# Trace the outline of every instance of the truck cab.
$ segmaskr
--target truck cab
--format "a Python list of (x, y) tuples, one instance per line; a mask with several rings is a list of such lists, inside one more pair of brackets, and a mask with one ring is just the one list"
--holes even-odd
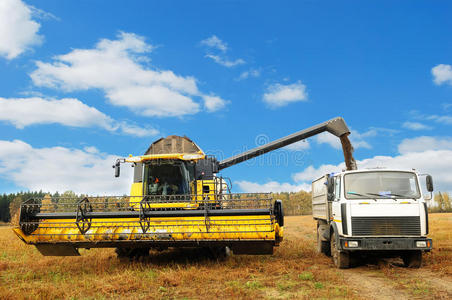
[(430, 194), (424, 195), (420, 183), (420, 175), (415, 171), (379, 169), (344, 171), (323, 176), (312, 183), (312, 194), (313, 216), (317, 223), (317, 231), (318, 251), (327, 255), (331, 255), (336, 266), (340, 268), (347, 268), (351, 266), (351, 262), (364, 255), (400, 256), (407, 267), (420, 267), (422, 259), (422, 253), (432, 249), (432, 240), (428, 238), (428, 213), (426, 201), (430, 199), (433, 186), (431, 175), (426, 175), (426, 184), (427, 190)]

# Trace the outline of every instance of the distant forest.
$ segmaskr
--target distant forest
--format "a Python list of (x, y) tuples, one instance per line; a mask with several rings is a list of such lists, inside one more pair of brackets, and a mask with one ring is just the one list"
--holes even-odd
[[(279, 193), (273, 193), (273, 198), (282, 200), (285, 215), (308, 215), (312, 213), (311, 200), (311, 193), (309, 192), (299, 191), (301, 192)], [(37, 192), (23, 192), (0, 195), (0, 222), (10, 222), (12, 216), (19, 211), (20, 205), (23, 202), (31, 198), (42, 198), (49, 193), (41, 191)], [(429, 212), (452, 212), (452, 199), (448, 193), (440, 192), (435, 194), (433, 201), (429, 201)], [(71, 191), (67, 191), (61, 194), (57, 192), (53, 194), (50, 194), (53, 199), (58, 199), (58, 197), (76, 197), (82, 195), (77, 195)]]

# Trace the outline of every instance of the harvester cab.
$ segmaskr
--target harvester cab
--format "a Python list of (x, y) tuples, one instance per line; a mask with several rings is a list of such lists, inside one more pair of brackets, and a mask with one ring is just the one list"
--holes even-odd
[(43, 255), (79, 255), (78, 248), (115, 247), (119, 256), (132, 256), (138, 253), (148, 253), (150, 248), (163, 249), (170, 247), (206, 247), (216, 251), (229, 248), (236, 254), (272, 254), (274, 247), (279, 245), (283, 238), (284, 215), (281, 201), (274, 199), (270, 193), (231, 193), (230, 182), (219, 175), (220, 170), (326, 131), (340, 138), (342, 142), (347, 168), (352, 169), (357, 167), (352, 155), (353, 149), (347, 137), (350, 132), (342, 118), (335, 118), (219, 162), (215, 157), (206, 155), (193, 141), (186, 137), (170, 136), (154, 141), (143, 155), (118, 159), (114, 165), (115, 176), (120, 177), (120, 164), (129, 163), (135, 168), (130, 196), (60, 198), (48, 200), (30, 199), (21, 205), (19, 226), (13, 230), (25, 243), (35, 245)]

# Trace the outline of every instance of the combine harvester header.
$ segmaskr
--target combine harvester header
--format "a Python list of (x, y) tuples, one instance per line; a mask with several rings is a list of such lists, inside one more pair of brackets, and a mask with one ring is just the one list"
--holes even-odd
[(348, 139), (350, 132), (343, 119), (339, 117), (290, 135), (219, 162), (215, 157), (206, 155), (195, 143), (186, 137), (172, 136), (158, 140), (151, 145), (144, 155), (118, 159), (114, 165), (116, 178), (120, 176), (120, 163), (131, 163), (134, 167), (134, 176), (130, 196), (87, 197), (44, 199), (30, 199), (21, 205), (19, 227), (12, 229), (25, 243), (35, 245), (42, 254), (61, 256), (79, 255), (78, 248), (96, 248), (109, 247), (116, 248), (117, 255), (130, 257), (148, 254), (150, 248), (165, 249), (169, 247), (207, 247), (215, 253), (224, 253), (227, 247), (237, 254), (272, 254), (274, 246), (278, 246), (283, 237), (284, 215), (281, 201), (273, 199), (270, 193), (230, 193), (230, 181), (218, 175), (220, 170), (326, 131), (340, 138), (342, 142), (347, 169), (357, 169), (352, 154), (353, 149)]

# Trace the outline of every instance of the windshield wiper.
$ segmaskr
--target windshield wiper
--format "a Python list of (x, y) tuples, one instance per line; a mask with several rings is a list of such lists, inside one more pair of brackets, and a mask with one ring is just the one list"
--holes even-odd
[(417, 200), (417, 199), (411, 196), (402, 195), (398, 194), (389, 193), (386, 195), (394, 196), (400, 198), (406, 198), (410, 199)]
[(380, 196), (381, 196), (387, 199), (391, 199), (395, 201), (397, 201), (397, 199), (391, 197), (391, 195), (394, 195), (389, 193), (382, 194), (372, 193), (368, 193), (369, 195)]
[[(373, 195), (370, 193), (363, 194), (359, 193), (350, 191), (346, 193), (348, 194), (355, 195), (364, 197), (368, 197), (368, 195)], [(372, 200), (377, 201), (377, 199), (371, 197), (370, 199), (374, 199)]]

